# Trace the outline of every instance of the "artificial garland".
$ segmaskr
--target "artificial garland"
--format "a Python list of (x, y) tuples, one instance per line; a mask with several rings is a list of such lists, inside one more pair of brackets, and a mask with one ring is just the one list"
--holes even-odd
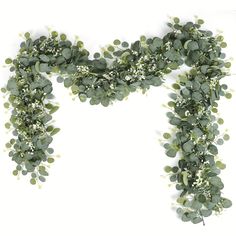
[(20, 49), (15, 59), (6, 59), (6, 64), (10, 65), (10, 71), (13, 72), (5, 88), (1, 89), (3, 93), (7, 93), (8, 101), (3, 105), (12, 111), (10, 121), (5, 124), (6, 128), (12, 129), (14, 137), (5, 145), (9, 149), (9, 157), (18, 164), (12, 174), (17, 176), (31, 174), (30, 183), (34, 185), (39, 181), (44, 182), (48, 175), (47, 164), (55, 162), (52, 156), (53, 150), (50, 146), (54, 135), (61, 130), (51, 124), (52, 114), (58, 110), (59, 106), (55, 104), (52, 93), (51, 75), (57, 76), (57, 82), (62, 83), (84, 102), (88, 99), (91, 105), (96, 105), (100, 104), (106, 107), (116, 100), (120, 101), (136, 90), (146, 91), (152, 86), (159, 86), (165, 81), (164, 76), (184, 64), (191, 68), (188, 72), (182, 73), (173, 85), (174, 92), (170, 94), (172, 100), (167, 104), (172, 111), (167, 113), (170, 122), (175, 128), (172, 134), (164, 133), (163, 137), (170, 141), (164, 144), (167, 157), (174, 157), (178, 154), (178, 164), (171, 167), (166, 165), (165, 171), (169, 173), (171, 182), (175, 183), (176, 189), (180, 191), (180, 195), (177, 201), (178, 205), (177, 212), (183, 221), (190, 221), (194, 223), (204, 222), (204, 217), (208, 217), (214, 212), (218, 213), (232, 205), (229, 199), (222, 197), (222, 190), (224, 186), (219, 176), (220, 170), (225, 168), (225, 164), (217, 159), (218, 150), (217, 146), (229, 139), (229, 134), (219, 136), (218, 125), (223, 123), (223, 119), (217, 116), (217, 103), (221, 95), (231, 99), (231, 94), (227, 89), (227, 85), (219, 83), (222, 78), (229, 74), (230, 62), (224, 60), (225, 56), (220, 49), (227, 46), (221, 35), (213, 36), (212, 32), (201, 28), (203, 20), (199, 19), (195, 22), (180, 23), (179, 18), (174, 18), (168, 25), (171, 31), (162, 38), (156, 37), (148, 38), (144, 36), (130, 45), (117, 39), (100, 53), (95, 53), (92, 59), (80, 40), (74, 44), (63, 34), (52, 31), (49, 36), (41, 36), (33, 40), (28, 32), (24, 35), (25, 39), (20, 45)]

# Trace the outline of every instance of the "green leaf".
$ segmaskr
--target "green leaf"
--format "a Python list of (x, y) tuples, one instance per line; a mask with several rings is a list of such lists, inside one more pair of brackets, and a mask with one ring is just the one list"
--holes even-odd
[(6, 103), (5, 101), (4, 106), (7, 110), (10, 106), (11, 105), (7, 102)]
[(67, 60), (71, 58), (72, 54), (71, 49), (69, 48), (64, 48), (62, 51), (62, 55), (66, 60), (67, 58)]
[(174, 48), (177, 49), (181, 49), (182, 48), (182, 44), (180, 40), (178, 39), (176, 39), (173, 44)]
[(10, 143), (6, 143), (5, 147), (6, 145), (6, 148), (11, 148), (12, 145)]
[(226, 168), (226, 165), (220, 161), (217, 161), (216, 164), (217, 167), (222, 170)]
[(183, 171), (182, 174), (183, 178), (183, 182), (185, 186), (188, 186), (188, 172), (187, 171)]
[(31, 178), (30, 181), (31, 184), (34, 185), (36, 184), (36, 180), (33, 178)]
[(113, 41), (113, 44), (116, 45), (120, 45), (121, 43), (122, 42), (118, 39), (117, 39)]
[(67, 88), (73, 85), (73, 81), (72, 78), (66, 78), (64, 81), (64, 86)]
[(232, 204), (231, 200), (224, 198), (222, 202), (222, 206), (225, 208), (228, 208), (232, 206)]
[(15, 78), (11, 78), (8, 80), (7, 87), (7, 88), (9, 91), (17, 89), (18, 86), (17, 85), (16, 79)]
[(50, 133), (51, 135), (52, 136), (56, 134), (60, 131), (60, 128), (54, 128), (52, 132)]
[(17, 171), (19, 170), (15, 170), (11, 173), (15, 176), (17, 176), (19, 172)]
[(64, 33), (60, 35), (60, 39), (63, 41), (64, 41), (68, 38), (67, 37)]
[(5, 58), (5, 63), (7, 64), (11, 64), (12, 63), (12, 59), (11, 58), (7, 58), (6, 60)]
[(177, 210), (176, 211), (178, 215), (183, 216), (184, 212), (185, 211), (181, 208), (177, 208)]
[(87, 98), (86, 94), (81, 93), (80, 95), (79, 93), (79, 98), (81, 102), (85, 102), (87, 99)]
[(223, 189), (224, 186), (221, 180), (218, 176), (214, 176), (214, 177), (209, 178), (209, 182), (213, 185), (221, 189)]
[(110, 47), (109, 45), (107, 49), (109, 50), (107, 51), (114, 52), (115, 50), (115, 48), (114, 47), (110, 45)]
[(227, 99), (231, 99), (232, 98), (232, 94), (230, 93), (226, 93), (225, 96)]
[(77, 72), (77, 69), (75, 65), (71, 63), (71, 64), (68, 65), (66, 69), (67, 73), (69, 74), (73, 74)]
[(208, 147), (209, 152), (214, 155), (217, 155), (218, 154), (218, 150), (216, 146), (212, 144), (211, 143)]
[(47, 132), (51, 132), (54, 128), (53, 126), (48, 126), (46, 130)]
[(145, 42), (146, 40), (146, 36), (142, 35), (141, 37), (140, 35), (140, 41)]
[(43, 118), (42, 120), (45, 124), (46, 123), (52, 119), (52, 116), (50, 114), (46, 114)]
[(39, 169), (39, 174), (43, 176), (48, 176), (49, 175), (47, 171), (42, 169)]
[(54, 162), (54, 158), (48, 158), (47, 161), (49, 163), (53, 163)]
[(146, 77), (149, 82), (150, 80), (150, 84), (154, 86), (159, 86), (163, 83), (161, 79), (162, 78), (160, 78), (156, 76), (148, 76)]
[(176, 103), (172, 101), (169, 101), (168, 104), (169, 107), (175, 107)]
[(183, 203), (187, 200), (186, 199), (185, 197), (179, 197), (178, 199), (177, 197), (177, 201), (176, 199), (177, 203), (181, 204), (185, 204)]
[(183, 222), (187, 222), (191, 220), (190, 219), (186, 214), (183, 214), (181, 218), (181, 219)]
[(171, 70), (176, 70), (177, 68), (178, 70), (179, 64), (175, 62), (172, 62), (168, 65)]
[(202, 218), (198, 217), (194, 218), (190, 221), (194, 224), (197, 224), (201, 222), (202, 222)]
[(53, 90), (52, 85), (48, 85), (44, 87), (43, 90), (46, 94), (50, 94), (52, 91)]
[(196, 129), (195, 127), (192, 131), (192, 133), (195, 139), (200, 138), (203, 134), (202, 130), (196, 127)]
[(24, 35), (26, 39), (29, 39), (30, 37), (30, 33), (28, 32), (27, 31)]
[(165, 172), (169, 173), (173, 170), (172, 169), (170, 166), (166, 166), (164, 169)]
[(125, 48), (129, 47), (129, 44), (128, 43), (124, 41), (124, 42), (121, 43), (121, 46)]
[(93, 64), (95, 68), (95, 69), (100, 70), (105, 70), (107, 65), (106, 61), (103, 59), (98, 59), (100, 60), (95, 60), (94, 59)]
[(224, 140), (220, 138), (220, 139), (217, 140), (217, 144), (219, 145), (223, 145), (224, 144)]
[(203, 98), (201, 93), (197, 92), (193, 92), (192, 95), (193, 100), (197, 102), (200, 102)]
[(225, 134), (223, 137), (224, 140), (227, 141), (231, 138), (230, 137), (228, 134)]
[(45, 107), (48, 109), (52, 109), (53, 107), (54, 106), (50, 103), (46, 103), (48, 104), (45, 104)]
[(100, 58), (100, 53), (96, 52), (97, 53), (94, 53), (93, 57), (96, 59)]
[(44, 62), (49, 62), (50, 61), (49, 57), (44, 54), (43, 54), (39, 56), (40, 60)]
[(103, 52), (104, 57), (109, 59), (113, 59), (113, 57), (108, 51), (104, 51), (104, 54)]
[(31, 163), (27, 162), (25, 162), (25, 167), (28, 172), (33, 172), (35, 168), (34, 167)]
[(56, 60), (56, 65), (60, 65), (64, 63), (65, 62), (65, 58), (62, 56), (58, 56)]
[(41, 63), (39, 66), (39, 71), (42, 72), (50, 72), (51, 70), (47, 63)]
[(193, 209), (198, 210), (202, 208), (202, 204), (196, 200), (193, 200), (191, 206)]
[(56, 38), (58, 36), (58, 32), (56, 31), (52, 31), (51, 35), (52, 35), (53, 38)]
[(185, 97), (189, 97), (190, 93), (190, 92), (187, 88), (183, 88), (181, 91), (182, 93)]
[(191, 50), (189, 51), (194, 51), (199, 49), (198, 43), (195, 41), (189, 41), (187, 45), (187, 49)]
[(31, 177), (34, 178), (38, 177), (37, 176), (36, 173), (31, 173)]
[(201, 210), (201, 213), (203, 217), (208, 217), (212, 214), (212, 210)]
[(177, 173), (179, 170), (180, 169), (176, 166), (175, 165), (172, 169), (173, 174), (174, 173)]
[(226, 48), (227, 47), (227, 43), (225, 42), (223, 42), (220, 44), (221, 48)]
[(208, 70), (209, 66), (207, 65), (202, 65), (200, 68), (201, 72), (204, 74), (206, 74)]
[(156, 37), (153, 39), (153, 43), (152, 43), (154, 47), (158, 47), (156, 48), (161, 47), (163, 46), (163, 40), (160, 38)]
[(59, 83), (63, 83), (64, 82), (64, 78), (60, 76), (57, 77), (57, 82)]
[(40, 73), (40, 62), (38, 60), (35, 64), (35, 68), (36, 72)]
[(171, 182), (175, 182), (177, 179), (177, 175), (175, 174), (170, 176), (170, 180)]
[(169, 157), (175, 157), (177, 152), (176, 151), (175, 149), (171, 148), (168, 150), (167, 149), (166, 155)]
[(201, 85), (201, 90), (206, 94), (208, 94), (210, 91), (210, 87), (208, 83), (206, 82)]
[(225, 68), (230, 68), (231, 67), (231, 63), (229, 62), (227, 62), (224, 64)]
[(217, 121), (218, 124), (222, 125), (224, 122), (225, 121), (221, 118), (220, 117)]
[(45, 182), (46, 180), (46, 178), (42, 176), (40, 176), (38, 177), (41, 182)]
[(74, 94), (78, 94), (79, 92), (79, 87), (77, 85), (73, 84), (71, 87), (72, 93)]
[(170, 124), (172, 125), (176, 125), (176, 126), (180, 124), (181, 123), (181, 119), (180, 119), (176, 117), (172, 117), (170, 120)]
[(171, 135), (168, 133), (164, 133), (163, 136), (166, 140), (167, 139), (171, 138)]
[(106, 97), (101, 99), (101, 104), (105, 107), (109, 106), (110, 101), (109, 98)]
[(1, 92), (4, 93), (8, 92), (7, 91), (6, 88), (1, 88)]
[(198, 19), (197, 23), (201, 25), (204, 24), (204, 20), (200, 19)]
[(50, 155), (51, 154), (54, 152), (54, 149), (52, 148), (48, 148), (47, 151)]
[(173, 19), (175, 24), (178, 24), (180, 21), (178, 17), (174, 17)]
[(194, 147), (194, 143), (190, 140), (186, 142), (185, 142), (182, 147), (184, 151), (188, 153), (192, 152), (192, 151)]
[(198, 201), (201, 203), (205, 203), (206, 201), (206, 197), (202, 194), (201, 193), (198, 197)]
[(191, 41), (192, 40), (187, 40), (184, 44), (184, 49), (188, 49), (188, 45)]

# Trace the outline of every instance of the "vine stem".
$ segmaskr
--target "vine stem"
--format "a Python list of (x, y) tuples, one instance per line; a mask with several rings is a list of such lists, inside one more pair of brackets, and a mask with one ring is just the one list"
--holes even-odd
[(201, 212), (200, 211), (200, 215), (202, 219), (203, 225), (204, 227), (205, 225), (204, 217), (203, 217)]

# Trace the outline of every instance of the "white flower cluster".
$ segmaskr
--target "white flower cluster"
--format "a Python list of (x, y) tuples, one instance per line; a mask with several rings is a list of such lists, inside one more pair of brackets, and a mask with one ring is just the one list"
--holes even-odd
[(210, 184), (208, 180), (203, 177), (206, 176), (206, 170), (208, 168), (204, 165), (197, 171), (196, 175), (196, 179), (194, 183), (193, 182), (192, 186), (197, 188), (198, 190), (199, 191), (204, 192), (206, 194), (210, 195), (209, 190), (208, 192), (209, 185), (210, 187)]
[(83, 75), (85, 75), (89, 74), (89, 67), (88, 66), (80, 65), (81, 66), (77, 65), (76, 68), (77, 66), (77, 72)]

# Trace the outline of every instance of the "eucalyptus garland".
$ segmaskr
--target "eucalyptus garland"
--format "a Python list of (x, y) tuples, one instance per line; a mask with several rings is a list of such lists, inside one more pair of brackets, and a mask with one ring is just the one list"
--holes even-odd
[(163, 38), (142, 36), (130, 45), (117, 39), (100, 52), (95, 53), (92, 58), (81, 40), (73, 44), (65, 34), (59, 34), (55, 31), (50, 32), (50, 36), (43, 36), (33, 39), (29, 32), (25, 33), (23, 42), (15, 59), (7, 58), (5, 62), (9, 65), (12, 74), (7, 83), (6, 87), (1, 89), (3, 93), (7, 93), (8, 101), (3, 105), (11, 111), (11, 117), (9, 122), (5, 124), (6, 128), (11, 130), (14, 136), (6, 145), (9, 150), (9, 156), (17, 164), (13, 174), (17, 176), (30, 174), (30, 183), (34, 185), (40, 181), (44, 182), (48, 173), (48, 165), (54, 162), (53, 154), (54, 150), (50, 146), (53, 136), (61, 130), (52, 124), (52, 114), (58, 110), (59, 106), (55, 104), (51, 79), (56, 78), (57, 82), (62, 83), (84, 103), (87, 99), (92, 106), (100, 104), (107, 107), (117, 100), (121, 101), (131, 93), (141, 89), (144, 93), (152, 86), (160, 86), (165, 80), (165, 76), (185, 64), (191, 69), (176, 78), (176, 82), (172, 85), (174, 92), (170, 94), (171, 100), (168, 104), (171, 111), (167, 113), (170, 124), (174, 126), (173, 133), (164, 133), (163, 137), (168, 141), (164, 143), (167, 156), (172, 158), (178, 156), (177, 165), (164, 167), (170, 176), (170, 181), (174, 183), (179, 193), (177, 212), (183, 221), (190, 221), (194, 223), (204, 222), (204, 217), (210, 216), (213, 212), (218, 213), (232, 205), (230, 200), (222, 196), (223, 183), (219, 176), (221, 169), (225, 169), (225, 164), (219, 160), (217, 146), (229, 139), (229, 134), (219, 134), (218, 125), (223, 123), (223, 119), (217, 116), (217, 102), (222, 95), (229, 99), (232, 95), (228, 90), (227, 85), (220, 83), (221, 79), (229, 74), (230, 62), (224, 59), (225, 55), (221, 50), (227, 46), (222, 35), (213, 36), (211, 31), (202, 29), (203, 20), (199, 19), (195, 22), (180, 23), (179, 19), (175, 17), (168, 25), (170, 30)]

